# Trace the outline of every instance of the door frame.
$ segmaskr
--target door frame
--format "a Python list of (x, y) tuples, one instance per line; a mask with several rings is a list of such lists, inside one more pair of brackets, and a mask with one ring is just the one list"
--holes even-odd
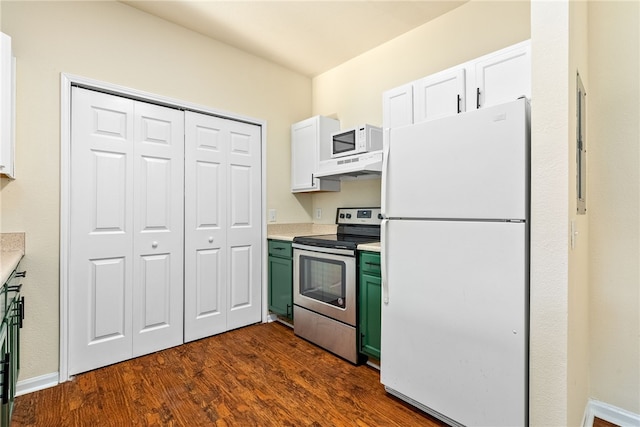
[(261, 247), (262, 251), (261, 262), (262, 296), (262, 323), (268, 319), (267, 282), (267, 225), (265, 212), (266, 202), (266, 145), (267, 123), (263, 120), (215, 109), (205, 106), (84, 77), (61, 72), (61, 115), (60, 138), (61, 142), (60, 163), (60, 255), (59, 259), (60, 275), (59, 302), (60, 306), (59, 345), (59, 372), (58, 379), (60, 383), (71, 379), (68, 367), (69, 323), (68, 319), (69, 311), (68, 295), (69, 291), (70, 207), (71, 179), (70, 169), (71, 141), (71, 87), (75, 86), (172, 108), (192, 111), (260, 126), (261, 130), (261, 213)]

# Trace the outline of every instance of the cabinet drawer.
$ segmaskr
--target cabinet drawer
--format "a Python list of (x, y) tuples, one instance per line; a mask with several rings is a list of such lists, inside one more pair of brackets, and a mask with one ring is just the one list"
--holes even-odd
[(366, 273), (376, 275), (381, 275), (380, 258), (380, 254), (372, 252), (361, 252), (360, 259), (360, 270)]
[(268, 240), (268, 255), (275, 256), (287, 258), (292, 258), (292, 246), (291, 242), (275, 240)]

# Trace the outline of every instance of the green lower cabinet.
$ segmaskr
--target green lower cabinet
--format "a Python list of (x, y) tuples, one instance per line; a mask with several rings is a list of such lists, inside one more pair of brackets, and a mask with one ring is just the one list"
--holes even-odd
[(381, 309), (382, 297), (380, 269), (380, 254), (372, 252), (360, 252), (360, 258), (359, 289), (359, 304), (360, 312), (359, 317), (360, 339), (360, 351), (364, 354), (380, 360), (381, 332)]
[(293, 317), (293, 271), (292, 248), (290, 242), (273, 240), (269, 240), (268, 271), (269, 303), (269, 310), (274, 313), (292, 319)]

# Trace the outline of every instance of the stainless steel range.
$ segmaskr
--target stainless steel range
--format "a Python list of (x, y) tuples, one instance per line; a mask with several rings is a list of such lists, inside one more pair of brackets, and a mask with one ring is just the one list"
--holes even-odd
[(337, 234), (310, 236), (300, 236), (293, 239), (294, 299), (294, 333), (354, 363), (358, 363), (357, 332), (357, 274), (356, 251), (358, 244), (376, 242), (380, 240), (380, 208), (338, 208), (336, 216)]

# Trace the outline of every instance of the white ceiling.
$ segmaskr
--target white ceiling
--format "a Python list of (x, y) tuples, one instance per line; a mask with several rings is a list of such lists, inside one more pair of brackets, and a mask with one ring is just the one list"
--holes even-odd
[(335, 1), (325, 0), (298, 0), (282, 1), (260, 0), (247, 1), (239, 0), (173, 0), (165, 1), (143, 0), (119, 0), (133, 7), (261, 57), (308, 76), (315, 76), (415, 28), (463, 4), (469, 0), (422, 0), (406, 1), (352, 0)]

